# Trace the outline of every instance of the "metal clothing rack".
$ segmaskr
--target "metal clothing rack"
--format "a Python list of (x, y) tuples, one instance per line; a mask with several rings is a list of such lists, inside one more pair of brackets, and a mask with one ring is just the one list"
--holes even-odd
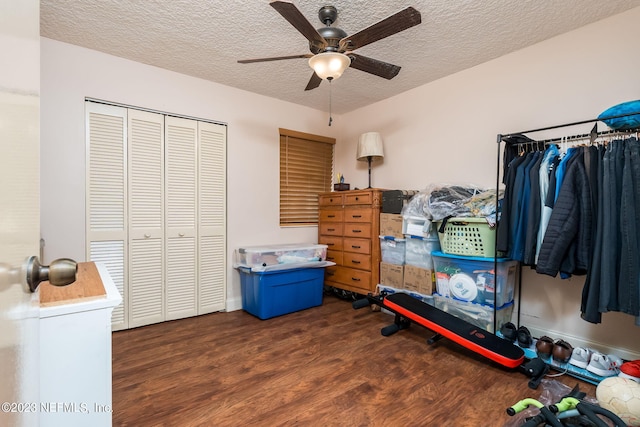
[[(499, 198), (502, 144), (503, 141), (505, 146), (541, 145), (545, 147), (550, 144), (567, 140), (568, 141), (590, 138), (592, 142), (599, 137), (606, 136), (612, 136), (640, 132), (640, 128), (633, 129), (617, 130), (597, 131), (597, 122), (627, 117), (636, 115), (640, 115), (640, 111), (624, 114), (566, 123), (533, 129), (505, 134), (497, 134), (496, 193), (496, 210), (499, 206)], [(527, 134), (558, 129), (585, 124), (596, 123), (590, 133), (586, 134), (580, 134), (537, 141), (533, 140), (517, 142), (509, 140), (511, 138)], [(518, 270), (518, 300), (517, 327), (520, 327), (521, 302), (522, 266)], [(497, 333), (497, 312), (495, 291), (494, 296), (494, 307), (493, 326), (494, 334)], [(497, 239), (494, 249), (494, 271), (498, 272), (498, 262)], [(497, 290), (497, 278), (496, 280), (496, 292)]]

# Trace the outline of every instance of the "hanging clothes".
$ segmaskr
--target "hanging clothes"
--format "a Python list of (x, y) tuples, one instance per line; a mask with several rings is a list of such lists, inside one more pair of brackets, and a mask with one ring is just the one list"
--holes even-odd
[(552, 190), (555, 195), (555, 169), (557, 165), (556, 161), (559, 162), (559, 150), (555, 144), (551, 144), (546, 150), (539, 169), (539, 181), (540, 217), (536, 239), (536, 250), (533, 265), (537, 264), (541, 245), (544, 237), (553, 206), (553, 202), (549, 203), (547, 201), (548, 194), (550, 187), (552, 173), (553, 175), (553, 185)]
[(600, 168), (602, 172), (599, 182), (598, 211), (595, 234), (596, 238), (590, 269), (583, 291), (581, 307), (583, 319), (593, 323), (601, 323), (601, 313), (612, 311), (620, 311), (637, 317), (640, 316), (640, 227), (638, 223), (640, 212), (640, 142), (634, 137), (623, 140), (615, 140), (609, 143), (602, 159)]
[[(513, 238), (511, 252), (511, 258), (523, 262), (526, 242), (527, 228), (531, 226), (529, 222), (529, 207), (531, 196), (531, 170), (537, 164), (539, 168), (538, 160), (541, 155), (540, 151), (527, 154), (527, 158), (519, 168), (516, 175), (515, 187), (517, 190), (516, 199), (516, 211), (517, 213), (515, 221), (512, 225), (512, 234)], [(539, 197), (536, 193), (535, 197)]]
[(574, 155), (585, 147), (571, 149), (565, 156), (564, 167), (562, 167), (562, 184), (556, 192), (558, 196), (551, 214), (541, 247), (536, 268), (537, 272), (555, 277), (560, 271), (566, 277), (573, 274), (583, 275), (587, 273), (591, 248), (591, 231), (592, 223), (591, 198), (589, 182), (581, 155)]
[(636, 137), (614, 140), (605, 145), (572, 147), (563, 154), (553, 143), (544, 151), (522, 152), (510, 161), (504, 176), (505, 190), (500, 221), (498, 225), (496, 247), (508, 256), (534, 268), (539, 274), (565, 278), (575, 275), (586, 275), (580, 308), (582, 318), (592, 323), (601, 323), (601, 314), (608, 311), (620, 311), (637, 317), (636, 323), (640, 326), (640, 219), (640, 143)]

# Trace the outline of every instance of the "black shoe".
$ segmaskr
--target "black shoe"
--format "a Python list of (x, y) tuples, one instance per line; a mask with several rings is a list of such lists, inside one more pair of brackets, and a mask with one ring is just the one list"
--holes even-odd
[(512, 343), (516, 341), (517, 337), (517, 332), (516, 328), (514, 324), (510, 322), (507, 322), (502, 325), (500, 331), (504, 338), (508, 340)]
[(519, 327), (517, 331), (517, 335), (518, 345), (521, 347), (525, 348), (529, 348), (532, 344), (533, 341), (531, 335), (529, 331), (526, 327), (522, 326), (520, 327)]

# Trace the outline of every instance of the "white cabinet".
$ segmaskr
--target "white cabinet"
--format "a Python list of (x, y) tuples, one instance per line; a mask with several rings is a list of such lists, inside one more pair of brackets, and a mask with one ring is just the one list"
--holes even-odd
[(111, 319), (113, 309), (121, 303), (121, 297), (105, 266), (92, 263), (80, 263), (76, 282), (67, 288), (53, 288), (45, 282), (41, 285), (40, 334), (40, 427), (53, 426), (82, 427), (86, 426), (105, 427), (112, 425), (112, 370)]
[(122, 313), (114, 313), (114, 330), (127, 328), (218, 311), (225, 308), (226, 272), (226, 126), (213, 123), (120, 107), (87, 102), (87, 148), (88, 182), (87, 197), (87, 245), (89, 259), (106, 263), (124, 297)]

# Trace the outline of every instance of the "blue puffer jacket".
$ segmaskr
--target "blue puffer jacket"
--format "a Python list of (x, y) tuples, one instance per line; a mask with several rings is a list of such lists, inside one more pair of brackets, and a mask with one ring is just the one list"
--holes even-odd
[(573, 274), (580, 275), (586, 274), (588, 268), (591, 250), (592, 223), (593, 219), (591, 203), (591, 194), (589, 182), (582, 158), (582, 151), (569, 159), (564, 180), (550, 218), (540, 251), (536, 272), (555, 277), (560, 271), (564, 276)]

